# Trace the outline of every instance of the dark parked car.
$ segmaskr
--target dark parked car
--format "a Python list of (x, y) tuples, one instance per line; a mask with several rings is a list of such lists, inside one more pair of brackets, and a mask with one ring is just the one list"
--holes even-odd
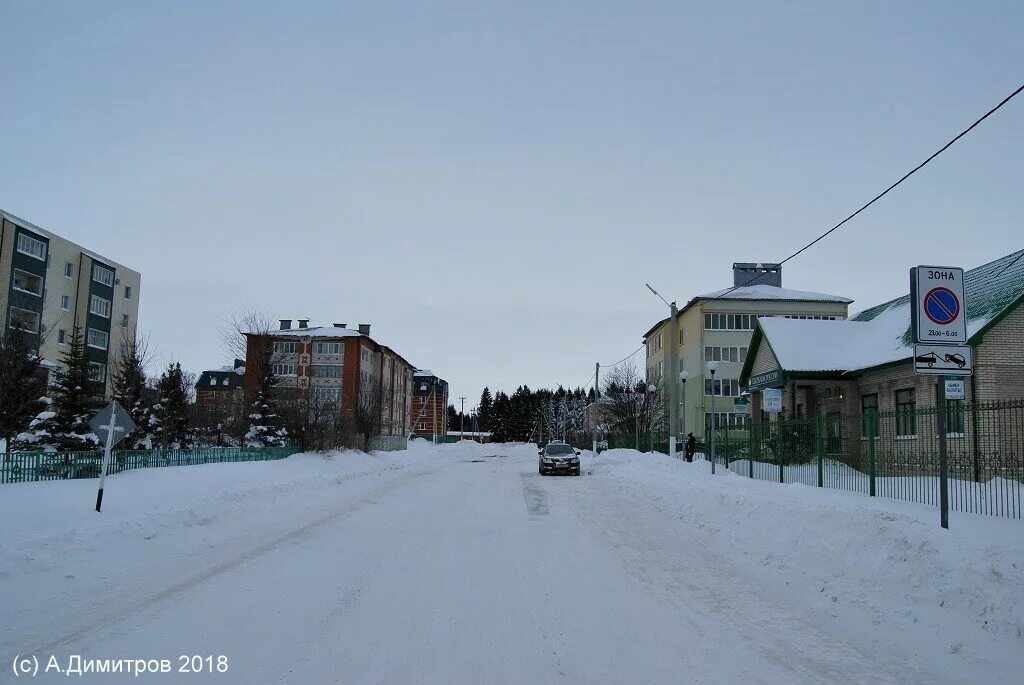
[(544, 475), (558, 472), (562, 472), (577, 476), (580, 476), (580, 465), (579, 452), (575, 451), (570, 445), (562, 443), (550, 443), (539, 451), (539, 474)]

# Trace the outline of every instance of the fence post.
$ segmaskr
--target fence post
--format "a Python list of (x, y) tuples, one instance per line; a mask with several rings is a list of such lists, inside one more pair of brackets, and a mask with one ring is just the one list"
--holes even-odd
[(780, 484), (784, 483), (784, 437), (785, 433), (784, 426), (784, 421), (780, 419), (778, 423), (778, 443), (779, 447), (777, 455), (779, 466), (779, 482)]
[(876, 426), (876, 412), (869, 412), (867, 415), (868, 431), (869, 463), (869, 496), (873, 497), (876, 496), (876, 466), (875, 462), (876, 452), (875, 436)]
[(748, 435), (749, 435), (748, 451), (747, 449), (748, 457), (749, 476), (752, 480), (754, 477), (753, 467), (755, 450), (754, 425), (751, 421)]
[(817, 471), (818, 487), (823, 489), (824, 473), (824, 466), (823, 462), (824, 456), (824, 447), (823, 420), (820, 411), (815, 417), (816, 446), (817, 458)]

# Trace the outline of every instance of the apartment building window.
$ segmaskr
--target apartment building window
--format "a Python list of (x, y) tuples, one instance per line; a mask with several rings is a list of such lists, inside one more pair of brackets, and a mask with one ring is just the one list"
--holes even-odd
[(739, 379), (716, 379), (713, 381), (710, 379), (705, 379), (705, 396), (719, 396), (736, 397), (740, 395)]
[(17, 241), (17, 251), (23, 254), (33, 257), (42, 261), (46, 261), (46, 251), (47, 247), (45, 242), (32, 237), (24, 233), (19, 233)]
[(111, 310), (111, 301), (96, 295), (92, 295), (90, 302), (90, 313), (106, 318), (110, 318)]
[(684, 342), (684, 329), (680, 326), (678, 333), (678, 342), (679, 346), (682, 346)]
[(339, 402), (341, 398), (341, 388), (318, 388), (315, 396), (321, 401), (335, 403)]
[(280, 354), (296, 354), (299, 350), (299, 343), (296, 341), (275, 341), (273, 347), (274, 352)]
[(15, 268), (13, 271), (13, 285), (14, 289), (19, 291), (37, 296), (41, 296), (43, 292), (43, 280), (40, 276)]
[(131, 298), (132, 293), (132, 289), (130, 285), (125, 285), (124, 288), (124, 297), (126, 300), (130, 300)]
[(70, 296), (66, 295), (62, 295), (60, 301), (60, 308), (63, 310), (70, 310)]
[(105, 383), (106, 379), (106, 374), (107, 368), (106, 364), (95, 362), (89, 362), (89, 380), (100, 383)]
[(758, 315), (748, 314), (705, 313), (705, 330), (753, 330)]
[(296, 368), (295, 364), (289, 363), (278, 363), (272, 365), (272, 371), (275, 376), (296, 376)]
[(124, 342), (119, 343), (118, 351), (121, 358), (125, 357), (125, 356), (127, 352), (127, 346), (125, 342)]
[(109, 337), (107, 332), (91, 328), (88, 328), (87, 333), (87, 345), (94, 348), (105, 350), (108, 348)]
[(73, 262), (66, 262), (64, 266), (64, 276), (67, 278), (73, 278)]
[(337, 365), (316, 364), (312, 366), (313, 372), (313, 377), (317, 378), (334, 379), (340, 379), (342, 376), (342, 366)]
[(748, 418), (746, 414), (742, 414), (727, 412), (705, 412), (705, 430), (709, 432), (712, 428), (712, 417), (714, 417), (714, 429), (741, 429), (746, 426)]
[(790, 319), (811, 320), (834, 320), (837, 318), (834, 316), (820, 315), (784, 315), (784, 318)]
[(66, 329), (58, 329), (58, 338), (57, 342), (61, 345), (67, 345), (66, 336)]
[(342, 353), (342, 342), (316, 342), (314, 345), (314, 352), (317, 354), (328, 355), (338, 355)]
[(878, 394), (868, 394), (862, 396), (861, 401), (862, 423), (862, 436), (866, 438), (870, 435), (877, 437), (879, 433), (878, 408)]
[(896, 437), (907, 437), (916, 436), (916, 417), (915, 412), (916, 406), (914, 389), (897, 390), (895, 394), (896, 418)]
[(718, 361), (745, 362), (748, 348), (741, 346), (705, 346), (705, 361)]
[(123, 313), (122, 315), (121, 326), (126, 329), (129, 325), (130, 318), (128, 313)]
[(114, 283), (114, 271), (108, 268), (98, 264), (93, 264), (92, 276), (93, 280), (109, 287), (113, 287)]
[(40, 317), (38, 313), (11, 306), (9, 312), (9, 328), (27, 332), (37, 334), (39, 330)]

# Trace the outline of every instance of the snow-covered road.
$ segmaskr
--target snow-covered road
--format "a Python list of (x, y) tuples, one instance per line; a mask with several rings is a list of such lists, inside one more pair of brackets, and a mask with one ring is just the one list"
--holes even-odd
[[(128, 488), (161, 473), (123, 473), (110, 484), (111, 518), (124, 526), (65, 530), (57, 521), (32, 540), (3, 527), (9, 571), (0, 576), (0, 644), (9, 678), (14, 654), (81, 656), (88, 659), (169, 658), (178, 669), (178, 655), (227, 655), (228, 672), (186, 677), (176, 673), (143, 677), (142, 681), (231, 683), (526, 682), (861, 682), (1013, 682), (1022, 664), (1019, 639), (985, 635), (975, 624), (961, 628), (969, 656), (949, 650), (940, 623), (925, 615), (918, 634), (897, 623), (864, 620), (856, 609), (831, 611), (777, 574), (768, 563), (744, 564), (708, 526), (665, 513), (663, 503), (637, 494), (587, 454), (583, 477), (540, 477), (531, 447), (461, 445), (382, 458), (379, 464), (343, 466), (311, 456), (291, 487), (233, 486), (235, 506), (218, 505), (216, 493), (189, 509), (184, 524), (136, 520)], [(285, 468), (294, 458), (279, 463), (219, 465), (213, 474)], [(41, 488), (85, 488), (76, 483), (29, 484)], [(134, 678), (103, 675), (95, 683)]]

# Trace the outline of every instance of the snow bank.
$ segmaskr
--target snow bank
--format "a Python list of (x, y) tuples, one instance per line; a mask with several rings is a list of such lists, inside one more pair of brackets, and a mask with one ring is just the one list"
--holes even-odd
[(926, 505), (876, 498), (795, 483), (785, 485), (746, 478), (721, 468), (712, 477), (708, 461), (687, 463), (659, 454), (645, 454), (617, 448), (586, 459), (592, 477), (608, 481), (617, 488), (650, 503), (669, 517), (682, 520), (725, 543), (734, 564), (749, 566), (758, 577), (777, 583), (781, 592), (798, 592), (803, 599), (837, 612), (867, 612), (874, 627), (887, 623), (923, 624), (950, 641), (941, 648), (957, 651), (956, 627), (967, 621), (992, 634), (1024, 644), (1024, 521), (951, 513), (950, 530), (940, 529), (938, 509)]

